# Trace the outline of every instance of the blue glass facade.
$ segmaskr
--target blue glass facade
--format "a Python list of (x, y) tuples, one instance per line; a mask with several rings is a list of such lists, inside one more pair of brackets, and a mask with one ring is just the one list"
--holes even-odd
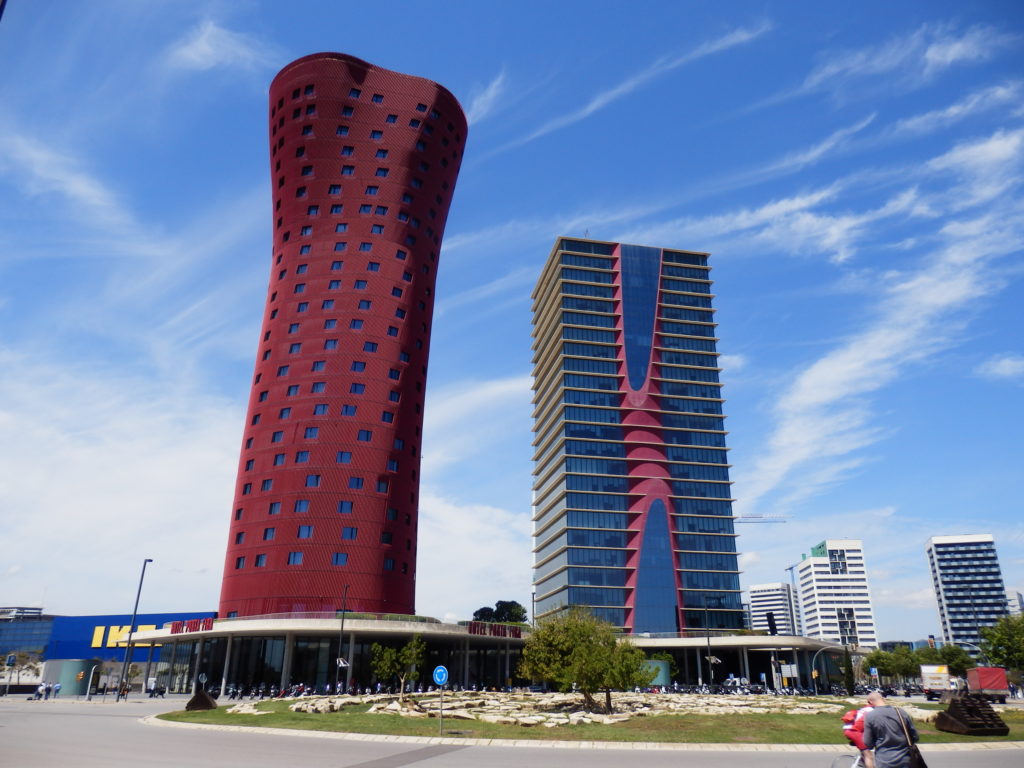
[(555, 246), (534, 294), (535, 465), (534, 514), (536, 615), (541, 618), (570, 606), (582, 606), (631, 633), (670, 633), (693, 627), (737, 629), (743, 626), (715, 333), (706, 254), (602, 242), (561, 239)]

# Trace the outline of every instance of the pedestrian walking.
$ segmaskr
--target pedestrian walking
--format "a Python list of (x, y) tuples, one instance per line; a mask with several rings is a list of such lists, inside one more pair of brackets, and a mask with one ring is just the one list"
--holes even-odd
[(875, 768), (926, 768), (915, 745), (919, 740), (919, 736), (910, 717), (900, 709), (892, 707), (878, 691), (870, 693), (866, 701), (873, 709), (864, 716), (864, 742), (867, 748), (875, 750)]

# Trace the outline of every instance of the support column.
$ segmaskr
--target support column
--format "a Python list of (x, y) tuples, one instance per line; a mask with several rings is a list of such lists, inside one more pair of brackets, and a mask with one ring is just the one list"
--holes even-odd
[(695, 647), (695, 658), (697, 666), (698, 681), (698, 685), (703, 685), (703, 664), (701, 663), (700, 652), (701, 649)]
[(346, 668), (346, 693), (352, 685), (352, 676), (354, 660), (355, 634), (354, 632), (350, 632), (348, 639), (348, 658), (347, 656), (348, 665)]
[(469, 639), (468, 638), (464, 640), (463, 663), (462, 682), (463, 688), (467, 688), (469, 684), (469, 657), (470, 659)]
[(505, 647), (505, 672), (504, 679), (502, 683), (502, 687), (511, 684), (510, 678), (511, 678), (510, 670), (511, 664), (511, 656), (510, 643), (506, 640)]
[(204, 639), (200, 637), (196, 642), (196, 654), (195, 663), (192, 675), (191, 695), (196, 695), (198, 688), (198, 677), (202, 660), (204, 645)]
[(228, 635), (225, 655), (220, 693), (223, 698), (226, 692), (227, 682), (231, 660), (233, 645), (233, 635)]
[(741, 673), (742, 677), (746, 679), (749, 684), (750, 680), (749, 649), (745, 647), (741, 651), (741, 665), (742, 671)]
[(285, 645), (282, 664), (280, 683), (280, 688), (282, 691), (290, 685), (291, 669), (294, 646), (294, 633), (286, 633), (285, 638)]
[(149, 647), (143, 680), (142, 691), (145, 692), (148, 683), (152, 662), (155, 647), (155, 643), (150, 642)]
[(167, 682), (166, 686), (167, 692), (173, 692), (173, 681), (174, 667), (176, 659), (177, 646), (177, 642), (174, 641), (164, 646), (161, 652), (161, 656), (164, 656), (165, 649), (169, 654), (169, 658), (167, 670)]

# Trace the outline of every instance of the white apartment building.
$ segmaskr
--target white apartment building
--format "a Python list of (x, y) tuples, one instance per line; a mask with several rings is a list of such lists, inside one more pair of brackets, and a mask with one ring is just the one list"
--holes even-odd
[(805, 637), (831, 641), (837, 644), (874, 648), (878, 646), (876, 627), (864, 558), (862, 541), (851, 539), (829, 539), (812, 548), (810, 556), (805, 556), (797, 566), (800, 613)]
[(770, 631), (768, 613), (772, 613), (778, 635), (802, 635), (800, 621), (793, 588), (789, 583), (778, 582), (764, 584), (752, 585), (748, 588), (750, 619), (750, 629), (766, 632)]
[(1010, 589), (1006, 591), (1008, 612), (1012, 616), (1017, 616), (1024, 613), (1024, 595), (1016, 590)]

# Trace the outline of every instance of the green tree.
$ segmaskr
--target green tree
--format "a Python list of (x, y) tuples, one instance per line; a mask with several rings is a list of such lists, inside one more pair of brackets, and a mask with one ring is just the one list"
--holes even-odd
[(931, 647), (924, 647), (914, 650), (913, 655), (918, 665), (938, 665), (943, 663), (942, 657), (940, 652), (937, 648)]
[(572, 609), (542, 623), (532, 634), (525, 644), (519, 670), (520, 675), (549, 682), (562, 691), (578, 690), (583, 697), (585, 706), (592, 711), (598, 708), (592, 694), (602, 690), (606, 692), (606, 711), (611, 711), (610, 691), (614, 688), (625, 689), (649, 684), (655, 673), (646, 667), (644, 653), (631, 644), (617, 639), (612, 625), (599, 620), (587, 611)]
[(399, 652), (397, 648), (383, 645), (379, 643), (373, 643), (371, 647), (371, 668), (375, 677), (380, 681), (385, 681), (390, 684), (399, 673), (400, 667), (398, 656)]
[(522, 605), (515, 601), (497, 601), (494, 608), (484, 606), (473, 613), (473, 621), (508, 623), (526, 623), (528, 619), (528, 613)]
[(992, 664), (1020, 672), (1024, 670), (1024, 615), (1003, 617), (994, 626), (982, 628), (980, 632), (983, 639), (982, 644), (982, 649)]
[(844, 646), (844, 650), (842, 666), (844, 685), (847, 691), (847, 695), (851, 696), (855, 696), (855, 680), (853, 660), (848, 646)]
[(916, 678), (919, 674), (919, 663), (916, 658), (913, 651), (907, 646), (899, 646), (891, 653), (892, 670), (892, 674), (904, 681), (911, 678)]
[(865, 669), (876, 668), (880, 676), (885, 677), (891, 677), (895, 675), (894, 668), (895, 664), (891, 653), (880, 650), (875, 650), (865, 656), (863, 660), (863, 665)]
[(16, 678), (16, 684), (20, 684), (20, 678), (22, 673), (35, 676), (40, 674), (42, 666), (40, 658), (41, 654), (37, 651), (14, 651), (15, 659), (14, 667), (9, 670), (9, 674), (13, 673)]
[(415, 634), (407, 644), (400, 649), (375, 643), (371, 647), (371, 667), (378, 680), (392, 681), (395, 677), (399, 677), (399, 702), (403, 701), (404, 697), (406, 680), (412, 675), (417, 674), (417, 670), (424, 662), (426, 647), (421, 635)]
[(975, 661), (964, 649), (957, 645), (950, 643), (945, 643), (939, 651), (943, 663), (947, 665), (949, 669), (949, 673), (954, 676), (961, 677), (965, 675), (967, 669), (977, 666)]

